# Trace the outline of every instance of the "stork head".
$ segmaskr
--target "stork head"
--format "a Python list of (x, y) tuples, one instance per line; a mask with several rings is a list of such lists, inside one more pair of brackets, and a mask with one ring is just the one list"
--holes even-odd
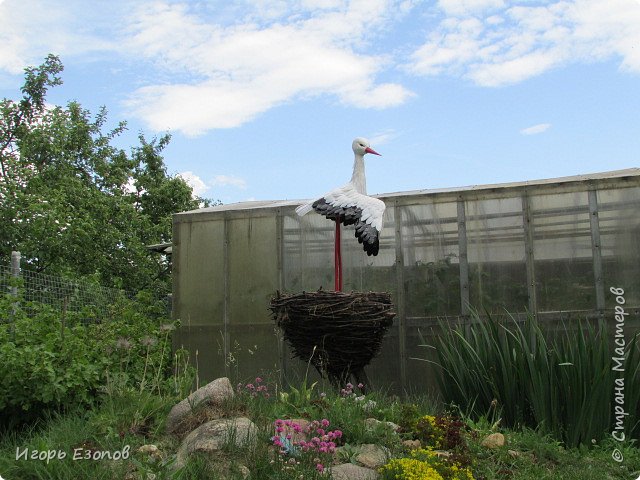
[(376, 155), (381, 155), (370, 147), (370, 142), (366, 139), (361, 137), (357, 137), (352, 144), (352, 149), (356, 155), (363, 155), (367, 153), (375, 154)]

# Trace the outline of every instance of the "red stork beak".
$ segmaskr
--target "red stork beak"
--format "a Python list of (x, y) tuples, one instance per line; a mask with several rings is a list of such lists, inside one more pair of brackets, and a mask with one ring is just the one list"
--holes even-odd
[(376, 151), (369, 147), (368, 146), (365, 150), (365, 153), (368, 153), (380, 156), (382, 155), (376, 152)]

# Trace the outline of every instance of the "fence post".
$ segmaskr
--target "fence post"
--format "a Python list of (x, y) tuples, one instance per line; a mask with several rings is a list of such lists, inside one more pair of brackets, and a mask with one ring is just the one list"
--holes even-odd
[[(14, 278), (18, 278), (20, 275), (20, 267), (21, 255), (19, 251), (11, 251), (11, 276)], [(11, 295), (17, 296), (18, 291), (16, 285), (11, 287)]]

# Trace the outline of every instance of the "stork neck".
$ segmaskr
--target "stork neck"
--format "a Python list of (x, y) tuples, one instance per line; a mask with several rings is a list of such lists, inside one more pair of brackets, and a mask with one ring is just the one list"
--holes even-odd
[(363, 155), (356, 154), (355, 157), (353, 171), (351, 182), (359, 193), (366, 195), (366, 180), (365, 175), (364, 160)]

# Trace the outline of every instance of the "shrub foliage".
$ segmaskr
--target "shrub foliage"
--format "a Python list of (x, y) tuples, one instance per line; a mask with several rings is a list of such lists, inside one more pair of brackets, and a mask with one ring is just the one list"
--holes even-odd
[(30, 420), (47, 410), (58, 409), (92, 403), (110, 378), (118, 377), (118, 381), (140, 390), (158, 387), (159, 381), (166, 378), (165, 371), (171, 360), (170, 335), (173, 325), (163, 323), (162, 317), (157, 317), (156, 307), (138, 300), (122, 299), (110, 308), (110, 321), (86, 323), (94, 316), (89, 308), (82, 312), (63, 312), (43, 304), (17, 301), (16, 297), (8, 295), (0, 297), (0, 383), (3, 387), (0, 391), (0, 416), (6, 424)]

